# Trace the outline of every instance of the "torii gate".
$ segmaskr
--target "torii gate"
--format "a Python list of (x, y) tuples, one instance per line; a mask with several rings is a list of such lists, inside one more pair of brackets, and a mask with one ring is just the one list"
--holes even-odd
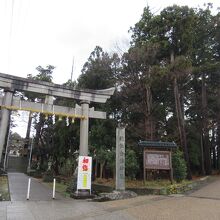
[[(89, 118), (106, 119), (106, 112), (96, 111), (95, 112), (94, 108), (89, 108), (90, 102), (103, 103), (109, 98), (113, 95), (115, 88), (111, 88), (103, 90), (82, 90), (74, 89), (64, 86), (47, 82), (28, 79), (11, 75), (0, 73), (0, 88), (4, 89), (5, 96), (0, 97), (1, 114), (0, 127), (0, 163), (1, 161), (2, 153), (6, 137), (9, 122), (10, 110), (22, 110), (34, 112), (40, 112), (49, 115), (54, 115), (64, 116), (72, 118), (80, 118), (80, 141), (79, 154), (82, 156), (88, 156), (88, 140)], [(12, 96), (16, 90), (22, 92), (26, 91), (40, 94), (44, 94), (46, 96), (45, 103), (37, 103), (26, 101), (20, 100), (20, 98)], [(81, 106), (77, 105), (73, 108), (61, 106), (53, 105), (53, 97), (60, 97), (80, 100)]]

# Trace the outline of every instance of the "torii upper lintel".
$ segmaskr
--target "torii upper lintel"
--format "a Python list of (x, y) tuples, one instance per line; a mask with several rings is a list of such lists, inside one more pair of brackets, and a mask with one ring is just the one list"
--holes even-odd
[(90, 102), (105, 103), (108, 98), (114, 93), (115, 89), (116, 88), (112, 88), (101, 90), (92, 90), (84, 89), (86, 90), (75, 89), (65, 86), (57, 84), (29, 79), (24, 78), (6, 74), (0, 73), (0, 88), (2, 88), (6, 90), (17, 91), (27, 91), (57, 97), (59, 97), (75, 99), (83, 101), (85, 100)]

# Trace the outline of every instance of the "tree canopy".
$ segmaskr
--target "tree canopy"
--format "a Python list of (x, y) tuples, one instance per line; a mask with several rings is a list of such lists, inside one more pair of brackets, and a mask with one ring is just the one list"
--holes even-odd
[[(95, 47), (84, 66), (77, 82), (68, 81), (65, 85), (76, 88), (97, 89), (104, 89), (115, 86), (116, 92), (105, 105), (90, 104), (96, 108), (107, 112), (108, 120), (90, 120), (89, 135), (90, 154), (94, 157), (96, 177), (105, 175), (114, 176), (115, 130), (119, 122), (126, 125), (126, 148), (127, 155), (126, 174), (132, 178), (142, 176), (142, 151), (137, 144), (139, 140), (170, 141), (175, 141), (179, 147), (178, 156), (183, 154), (186, 162), (187, 177), (191, 179), (192, 173), (210, 174), (213, 169), (220, 169), (220, 46), (220, 13), (213, 14), (211, 10), (212, 5), (208, 4), (205, 8), (193, 8), (175, 5), (165, 8), (158, 14), (153, 14), (149, 7), (144, 8), (141, 18), (130, 30), (132, 38), (129, 50), (122, 55), (106, 53), (100, 46)], [(48, 156), (53, 158), (57, 173), (61, 172), (67, 158), (72, 161), (79, 145), (79, 121), (74, 124), (66, 125), (65, 121), (58, 121), (54, 124), (51, 117), (47, 120), (42, 116), (41, 121), (36, 123), (36, 127), (40, 122), (41, 134), (37, 138), (41, 140), (38, 144), (42, 145), (42, 149), (46, 149)], [(42, 67), (36, 67), (39, 72), (37, 76), (28, 76), (38, 80), (52, 81), (53, 66)], [(60, 103), (70, 106), (68, 100), (56, 99), (55, 103)]]

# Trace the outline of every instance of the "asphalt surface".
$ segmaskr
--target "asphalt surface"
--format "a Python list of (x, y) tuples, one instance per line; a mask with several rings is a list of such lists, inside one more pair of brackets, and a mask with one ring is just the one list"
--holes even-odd
[[(26, 201), (27, 196), (28, 182), (29, 177), (23, 173), (14, 172), (9, 172), (8, 174), (9, 186), (11, 201)], [(52, 190), (48, 187), (39, 182), (36, 178), (31, 178), (30, 191), (30, 195), (29, 200), (34, 201), (46, 201), (51, 200), (52, 196)], [(61, 195), (56, 193), (56, 198), (59, 199), (64, 199)]]
[[(3, 220), (7, 219), (8, 220), (43, 220), (74, 219), (85, 219), (90, 220), (95, 219), (100, 220), (104, 219), (105, 220), (112, 219), (117, 220), (121, 219), (130, 220), (136, 219), (159, 220), (220, 220), (220, 177), (216, 177), (215, 181), (209, 183), (198, 190), (188, 195), (158, 196), (141, 196), (130, 199), (99, 203), (97, 202), (89, 202), (85, 200), (77, 200), (62, 198), (61, 196), (58, 200), (47, 199), (43, 200), (32, 200), (26, 201), (23, 196), (21, 200), (16, 197), (16, 189), (14, 192), (14, 199), (10, 202), (0, 202), (0, 219)], [(41, 189), (40, 183), (36, 185)], [(27, 180), (23, 184), (27, 186)], [(21, 180), (17, 184), (22, 184)], [(32, 194), (32, 199), (36, 198)], [(9, 181), (13, 180), (13, 174), (12, 177)]]

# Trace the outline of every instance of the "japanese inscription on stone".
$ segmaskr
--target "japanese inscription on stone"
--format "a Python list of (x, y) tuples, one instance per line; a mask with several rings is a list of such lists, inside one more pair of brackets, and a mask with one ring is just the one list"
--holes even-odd
[(117, 128), (116, 131), (116, 190), (125, 190), (125, 128)]

